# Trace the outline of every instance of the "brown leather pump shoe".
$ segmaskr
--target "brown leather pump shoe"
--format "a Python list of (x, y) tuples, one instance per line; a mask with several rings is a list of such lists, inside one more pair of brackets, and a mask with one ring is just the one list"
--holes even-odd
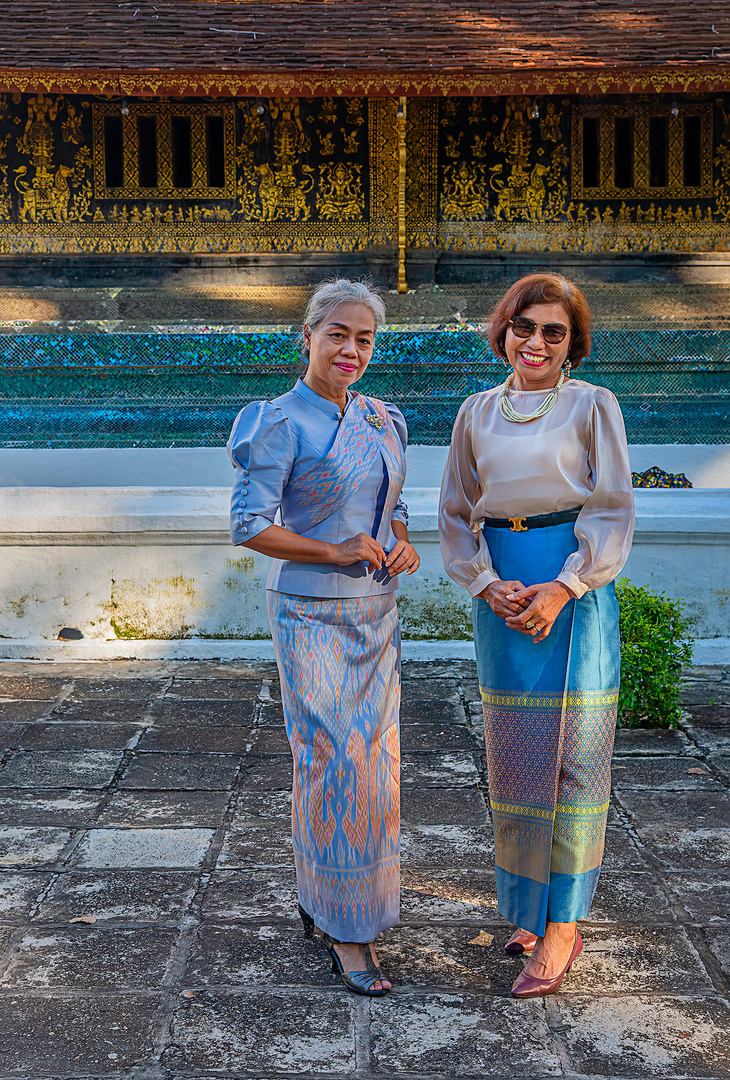
[(537, 936), (528, 932), (518, 928), (504, 947), (504, 951), (511, 955), (521, 955), (524, 953), (531, 953), (534, 949), (538, 940)]
[(574, 945), (566, 965), (562, 972), (550, 979), (537, 979), (522, 973), (518, 976), (514, 983), (511, 991), (513, 996), (519, 998), (530, 998), (547, 996), (556, 993), (564, 977), (571, 969), (573, 963), (580, 954), (583, 947), (583, 942), (577, 928)]

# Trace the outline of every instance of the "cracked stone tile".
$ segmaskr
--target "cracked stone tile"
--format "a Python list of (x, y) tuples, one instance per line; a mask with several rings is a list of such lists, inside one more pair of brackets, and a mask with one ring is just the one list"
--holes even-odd
[(432, 921), (439, 922), (455, 920), (476, 922), (487, 920), (491, 922), (498, 921), (495, 876), (493, 870), (431, 870), (418, 868), (401, 871), (401, 920), (405, 923), (412, 921)]
[(256, 723), (258, 728), (267, 728), (275, 730), (285, 730), (285, 723), (282, 706), (280, 702), (272, 701), (267, 701), (262, 703), (258, 711)]
[(232, 870), (216, 870), (212, 875), (203, 901), (202, 910), (206, 918), (216, 920), (259, 920), (285, 919), (298, 921), (296, 878), (294, 870), (271, 869), (250, 871)]
[(0, 1045), (0, 1075), (66, 1075), (72, 1077), (107, 1074), (128, 1075), (128, 1070), (147, 1064), (153, 1052), (153, 1037), (156, 1015), (159, 1004), (155, 996), (130, 993), (124, 996), (89, 995), (59, 996), (35, 993), (7, 992), (0, 995), (0, 1029), (4, 1033)]
[(109, 929), (80, 924), (66, 928), (38, 926), (26, 931), (16, 945), (2, 980), (2, 986), (13, 990), (22, 988), (119, 989), (155, 988), (160, 985), (179, 931), (157, 928)]
[(19, 723), (0, 722), (0, 757), (7, 749), (17, 749), (22, 733), (25, 729), (26, 725)]
[(431, 678), (409, 680), (404, 695), (409, 702), (423, 701), (427, 700), (432, 703), (460, 703), (459, 682), (456, 678), (435, 679)]
[(58, 875), (41, 904), (33, 922), (65, 921), (83, 914), (93, 914), (99, 922), (152, 922), (177, 920), (188, 910), (196, 889), (200, 873), (189, 871), (176, 872), (156, 870), (154, 874), (139, 871), (93, 872), (65, 872)]
[(21, 923), (28, 918), (38, 898), (47, 886), (51, 879), (51, 874), (35, 872), (17, 872), (2, 870), (0, 874), (0, 920)]
[(619, 872), (607, 870), (601, 874), (589, 918), (592, 923), (674, 923), (674, 917), (659, 889), (648, 873), (628, 871)]
[(159, 694), (164, 684), (164, 680), (154, 680), (127, 678), (116, 678), (108, 680), (95, 680), (75, 679), (69, 701), (80, 702), (93, 702), (141, 700), (147, 701)]
[(116, 826), (192, 827), (217, 828), (221, 823), (230, 796), (227, 791), (118, 791), (112, 798), (106, 808), (99, 817), (98, 825), (105, 827)]
[(210, 752), (218, 754), (244, 754), (252, 738), (252, 729), (248, 726), (203, 726), (183, 725), (177, 726), (165, 725), (148, 728), (136, 748), (141, 752), (152, 751), (187, 752)]
[(371, 1027), (373, 1067), (384, 1074), (413, 1073), (429, 1076), (508, 1076), (513, 1079), (559, 1076), (563, 1072), (541, 1004), (498, 997), (483, 998), (461, 993), (389, 996), (387, 1008), (372, 1011)]
[(445, 678), (472, 679), (476, 678), (476, 660), (449, 660), (426, 661), (404, 660), (402, 664), (402, 678), (404, 684), (409, 683), (413, 680), (431, 680)]
[(606, 839), (603, 860), (603, 866), (605, 870), (633, 869), (646, 869), (645, 861), (625, 829), (610, 827), (606, 831)]
[(439, 825), (443, 824), (477, 826), (489, 824), (489, 818), (484, 797), (479, 789), (467, 788), (454, 790), (444, 789), (419, 790), (417, 787), (408, 785), (401, 792), (401, 818), (403, 822), (412, 825)]
[(147, 713), (147, 704), (143, 701), (101, 701), (81, 702), (65, 701), (54, 709), (51, 719), (71, 723), (91, 723), (134, 724), (138, 726), (144, 724)]
[(171, 687), (166, 693), (166, 699), (178, 698), (188, 700), (201, 699), (211, 701), (229, 700), (236, 701), (258, 699), (261, 689), (262, 682), (261, 678), (248, 680), (238, 679), (181, 679), (176, 677)]
[(45, 716), (53, 705), (53, 700), (21, 700), (19, 701), (0, 701), (0, 721), (4, 722), (25, 724), (39, 719)]
[(709, 946), (720, 968), (723, 972), (727, 979), (730, 979), (730, 956), (728, 953), (728, 937), (726, 929), (725, 931), (708, 931), (705, 935)]
[(730, 869), (730, 828), (698, 828), (694, 829), (671, 827), (653, 826), (646, 828), (638, 828), (638, 833), (647, 850), (667, 868), (681, 870), (701, 869), (723, 871)]
[(443, 752), (436, 755), (407, 753), (402, 756), (401, 767), (401, 784), (406, 785), (416, 785), (420, 787), (473, 787), (478, 783), (479, 777), (472, 753), (456, 752)]
[(691, 920), (710, 926), (714, 923), (730, 923), (730, 871), (720, 872), (714, 868), (709, 872), (688, 872), (667, 874), (664, 879), (672, 893), (678, 900)]
[(214, 830), (198, 828), (152, 829), (129, 828), (125, 829), (95, 829), (88, 832), (73, 853), (72, 864), (76, 866), (105, 868), (168, 867), (192, 868), (200, 866), (204, 860), (214, 835)]
[(430, 699), (421, 695), (413, 695), (409, 684), (407, 695), (402, 698), (400, 719), (401, 726), (414, 725), (427, 725), (445, 729), (451, 725), (460, 726), (465, 724), (465, 714), (455, 689), (451, 697)]
[(599, 927), (580, 929), (584, 942), (584, 949), (561, 988), (561, 993), (627, 994), (632, 993), (655, 993), (678, 994), (707, 991), (712, 993), (713, 985), (697, 952), (683, 928), (629, 926)]
[(492, 868), (494, 861), (494, 842), (491, 827), (487, 826), (444, 825), (404, 826), (401, 832), (401, 865), (410, 868), (444, 868), (473, 866), (479, 868)]
[(55, 722), (47, 723), (35, 723), (24, 731), (20, 744), (23, 749), (46, 750), (106, 750), (123, 749), (140, 733), (140, 724), (95, 723), (91, 722), (77, 723)]
[(523, 960), (504, 953), (504, 946), (511, 935), (513, 927), (489, 927), (481, 930), (477, 925), (465, 926), (448, 926), (415, 927), (401, 926), (387, 931), (378, 938), (377, 948), (381, 966), (396, 987), (410, 987), (423, 991), (495, 990), (500, 993), (506, 993), (523, 967)]
[(70, 832), (64, 829), (48, 827), (34, 827), (0, 826), (0, 866), (42, 866), (50, 863), (54, 863), (70, 839)]
[(182, 1069), (200, 1072), (207, 1069), (239, 1071), (243, 1062), (248, 1075), (260, 1076), (269, 1071), (287, 1075), (348, 1074), (355, 1070), (355, 1039), (352, 1003), (339, 994), (313, 990), (297, 995), (279, 994), (258, 989), (253, 993), (206, 993), (179, 1005), (174, 1014), (171, 1031), (171, 1044), (162, 1057), (166, 1069)]
[(301, 928), (278, 925), (266, 925), (226, 927), (203, 925), (199, 930), (183, 978), (184, 985), (192, 987), (221, 985), (242, 987), (247, 986), (337, 987), (339, 981), (331, 972), (331, 962), (321, 940), (306, 939)]
[(682, 725), (704, 753), (723, 752), (730, 750), (730, 705), (705, 707), (695, 706), (683, 711)]
[(290, 746), (283, 725), (280, 729), (267, 727), (257, 728), (253, 735), (253, 753), (258, 755), (269, 754), (280, 754), (291, 755)]
[(164, 700), (155, 720), (155, 726), (179, 726), (190, 725), (230, 726), (235, 729), (251, 725), (256, 707), (256, 699), (213, 701), (197, 700), (192, 702), (174, 698)]
[(401, 728), (401, 749), (406, 752), (416, 752), (441, 753), (445, 751), (471, 751), (475, 749), (473, 740), (467, 727), (455, 724), (448, 726), (437, 724), (404, 724)]
[(52, 678), (13, 676), (0, 676), (0, 698), (9, 699), (16, 699), (21, 701), (38, 700), (52, 701), (58, 696), (69, 680), (60, 678)]
[(702, 671), (695, 669), (691, 674), (683, 678), (680, 697), (683, 704), (692, 707), (699, 705), (707, 706), (712, 702), (714, 706), (730, 705), (730, 680), (727, 676), (727, 672), (717, 669), (713, 671)]
[(103, 796), (101, 790), (45, 789), (39, 793), (25, 788), (0, 788), (0, 822), (19, 825), (61, 825), (71, 828), (83, 826), (93, 822), (97, 808)]
[(178, 789), (217, 791), (229, 791), (239, 767), (239, 758), (233, 755), (160, 753), (135, 754), (120, 783), (120, 788), (159, 789), (163, 790)]
[(707, 762), (708, 766), (721, 772), (727, 777), (730, 777), (730, 753), (713, 756), (709, 758)]
[(267, 756), (262, 756), (251, 754), (246, 758), (243, 768), (243, 791), (258, 789), (269, 791), (282, 790), (291, 790), (292, 784), (292, 759), (283, 755), (275, 754)]
[[(653, 758), (646, 757), (624, 758), (612, 763), (612, 779), (614, 788), (620, 795), (623, 789), (668, 791), (693, 790), (720, 790), (721, 786), (702, 762), (693, 757), (675, 758), (657, 756)], [(701, 774), (691, 771), (701, 769)]]
[(276, 790), (269, 792), (262, 790), (242, 790), (237, 796), (234, 815), (231, 825), (232, 829), (242, 829), (250, 825), (260, 827), (270, 823), (273, 829), (278, 829), (282, 821), (286, 823), (286, 828), (291, 832), (292, 797), (290, 790)]
[(641, 996), (611, 997), (600, 996), (582, 1001), (566, 994), (550, 998), (550, 1007), (562, 1026), (561, 1037), (566, 1041), (573, 1068), (588, 1076), (617, 1076), (629, 1078), (713, 1078), (730, 1075), (730, 1047), (726, 1037), (730, 1022), (730, 1010), (725, 1002), (713, 998)]
[(217, 867), (228, 869), (240, 868), (294, 866), (291, 832), (291, 825), (287, 822), (279, 822), (279, 827), (275, 832), (269, 824), (261, 827), (249, 826), (244, 832), (230, 831), (226, 833), (217, 862)]
[(698, 753), (684, 732), (679, 730), (635, 728), (621, 728), (616, 731), (614, 747), (614, 756), (637, 755), (667, 755), (671, 756), (694, 755)]
[(650, 792), (622, 788), (617, 797), (623, 808), (630, 814), (639, 830), (655, 826), (669, 827), (673, 826), (730, 828), (730, 796), (722, 791), (664, 792)]
[(110, 783), (123, 756), (121, 751), (101, 750), (26, 750), (15, 752), (0, 773), (0, 787), (43, 788), (104, 788)]

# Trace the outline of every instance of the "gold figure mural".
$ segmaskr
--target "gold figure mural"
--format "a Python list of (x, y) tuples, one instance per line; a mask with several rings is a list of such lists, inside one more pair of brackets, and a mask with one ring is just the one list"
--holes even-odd
[[(296, 97), (294, 87), (286, 94), (225, 100), (135, 99), (62, 95), (45, 89), (0, 96), (0, 254), (42, 252), (112, 254), (361, 251), (396, 252), (398, 243), (398, 98)], [(410, 250), (479, 252), (558, 251), (598, 253), (720, 251), (730, 248), (730, 94), (567, 96), (557, 83), (551, 96), (412, 98), (406, 106), (405, 243)], [(631, 139), (621, 167), (620, 134), (630, 128)], [(178, 131), (189, 132), (182, 151)]]

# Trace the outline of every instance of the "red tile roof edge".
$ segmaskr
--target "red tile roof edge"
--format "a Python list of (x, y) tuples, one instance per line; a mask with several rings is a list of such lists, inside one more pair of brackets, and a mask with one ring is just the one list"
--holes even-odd
[(67, 67), (51, 69), (0, 68), (0, 92), (86, 93), (114, 97), (302, 96), (313, 97), (329, 95), (370, 96), (489, 96), (567, 93), (601, 94), (606, 93), (659, 93), (718, 92), (730, 90), (730, 65), (671, 62), (661, 66), (568, 64), (546, 69), (531, 69), (522, 63), (511, 70), (380, 72), (334, 72), (326, 70), (167, 70), (84, 70)]

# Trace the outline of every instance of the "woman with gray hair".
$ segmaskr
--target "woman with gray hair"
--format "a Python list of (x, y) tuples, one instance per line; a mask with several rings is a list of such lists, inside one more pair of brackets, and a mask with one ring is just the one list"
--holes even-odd
[(309, 302), (302, 331), (308, 369), (292, 390), (271, 401), (251, 402), (237, 417), (227, 446), (236, 472), (231, 511), (232, 542), (273, 557), (267, 585), (268, 612), (281, 680), (284, 717), (294, 763), (292, 822), (300, 914), (307, 934), (320, 930), (334, 969), (349, 990), (369, 996), (383, 996), (392, 986), (380, 970), (372, 943), (378, 934), (399, 921), (399, 756), (400, 634), (394, 594), (400, 573), (412, 574), (420, 560), (408, 540), (406, 508), (400, 497), (405, 475), (406, 424), (398, 408), (350, 389), (364, 374), (373, 353), (375, 334), (385, 315), (383, 302), (369, 283), (337, 279), (319, 284)]

